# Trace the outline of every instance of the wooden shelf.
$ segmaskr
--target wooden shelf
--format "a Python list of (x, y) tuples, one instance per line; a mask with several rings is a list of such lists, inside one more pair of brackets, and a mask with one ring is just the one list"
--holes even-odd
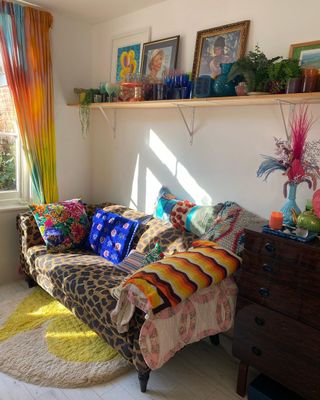
[[(302, 93), (288, 94), (266, 95), (243, 96), (225, 97), (218, 97), (199, 99), (171, 100), (146, 101), (136, 102), (123, 102), (101, 103), (92, 103), (90, 106), (91, 109), (99, 109), (103, 108), (108, 109), (167, 109), (181, 107), (189, 107), (194, 108), (220, 106), (239, 106), (262, 105), (277, 105), (279, 101), (296, 104), (303, 103), (320, 103), (320, 92), (315, 92), (311, 93)], [(68, 104), (68, 106), (77, 107), (80, 105), (78, 104)]]

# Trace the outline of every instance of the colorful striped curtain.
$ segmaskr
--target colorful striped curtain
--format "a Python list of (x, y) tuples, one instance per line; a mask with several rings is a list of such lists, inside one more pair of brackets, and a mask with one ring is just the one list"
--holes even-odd
[(58, 194), (56, 174), (56, 153), (53, 102), (53, 88), (50, 40), (50, 30), (52, 23), (52, 14), (29, 7), (26, 7), (0, 0), (0, 42), (5, 73), (9, 87), (13, 96), (22, 143), (33, 184), (39, 202), (44, 203), (58, 201)]

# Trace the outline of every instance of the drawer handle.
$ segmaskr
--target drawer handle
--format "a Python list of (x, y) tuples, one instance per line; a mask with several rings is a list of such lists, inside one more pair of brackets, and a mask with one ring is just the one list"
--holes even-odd
[(270, 265), (266, 263), (262, 265), (264, 266), (262, 267), (265, 272), (272, 273), (273, 271), (273, 267)]
[(261, 356), (262, 354), (262, 353), (261, 349), (257, 348), (259, 347), (253, 346), (251, 349), (253, 353), (257, 356)]
[(271, 253), (275, 251), (275, 246), (271, 243), (267, 242), (265, 245), (265, 249), (269, 252)]
[(265, 322), (265, 320), (263, 318), (256, 316), (254, 320), (257, 325), (260, 326), (264, 326)]
[(263, 297), (269, 297), (270, 295), (270, 293), (268, 289), (267, 288), (263, 288), (263, 287), (259, 289), (259, 294)]

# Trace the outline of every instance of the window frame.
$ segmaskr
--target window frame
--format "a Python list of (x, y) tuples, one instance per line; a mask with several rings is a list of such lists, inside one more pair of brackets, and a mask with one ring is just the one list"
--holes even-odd
[(0, 191), (0, 209), (8, 207), (23, 206), (27, 205), (30, 200), (31, 192), (31, 183), (25, 158), (23, 152), (22, 143), (19, 130), (17, 124), (16, 125), (15, 132), (6, 132), (0, 131), (0, 136), (12, 136), (16, 138), (16, 190), (8, 190)]
[[(0, 191), (0, 211), (7, 208), (20, 207), (26, 206), (31, 199), (32, 192), (31, 189), (31, 181), (25, 157), (24, 156), (22, 142), (17, 119), (15, 119), (15, 126), (14, 132), (5, 132), (1, 131), (0, 134), (2, 136), (12, 136), (16, 137), (16, 190)], [(1, 50), (0, 48), (0, 87), (8, 87), (8, 85), (4, 71)], [(11, 96), (12, 103), (14, 102)], [(14, 103), (13, 105), (14, 109), (15, 107)]]

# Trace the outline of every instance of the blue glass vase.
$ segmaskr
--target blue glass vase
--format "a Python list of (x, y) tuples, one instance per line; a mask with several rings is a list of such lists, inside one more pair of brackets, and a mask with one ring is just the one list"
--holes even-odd
[(219, 65), (221, 69), (221, 74), (216, 78), (213, 85), (214, 91), (214, 95), (219, 97), (224, 96), (234, 96), (236, 95), (235, 88), (236, 85), (234, 81), (229, 81), (228, 83), (228, 75), (233, 64), (234, 63), (223, 63)]
[(292, 210), (293, 208), (298, 216), (301, 212), (296, 202), (296, 193), (297, 187), (298, 185), (294, 183), (289, 183), (289, 193), (286, 201), (284, 205), (280, 210), (283, 214), (284, 220), (284, 224), (286, 225), (293, 226), (295, 225), (294, 220), (292, 214)]

